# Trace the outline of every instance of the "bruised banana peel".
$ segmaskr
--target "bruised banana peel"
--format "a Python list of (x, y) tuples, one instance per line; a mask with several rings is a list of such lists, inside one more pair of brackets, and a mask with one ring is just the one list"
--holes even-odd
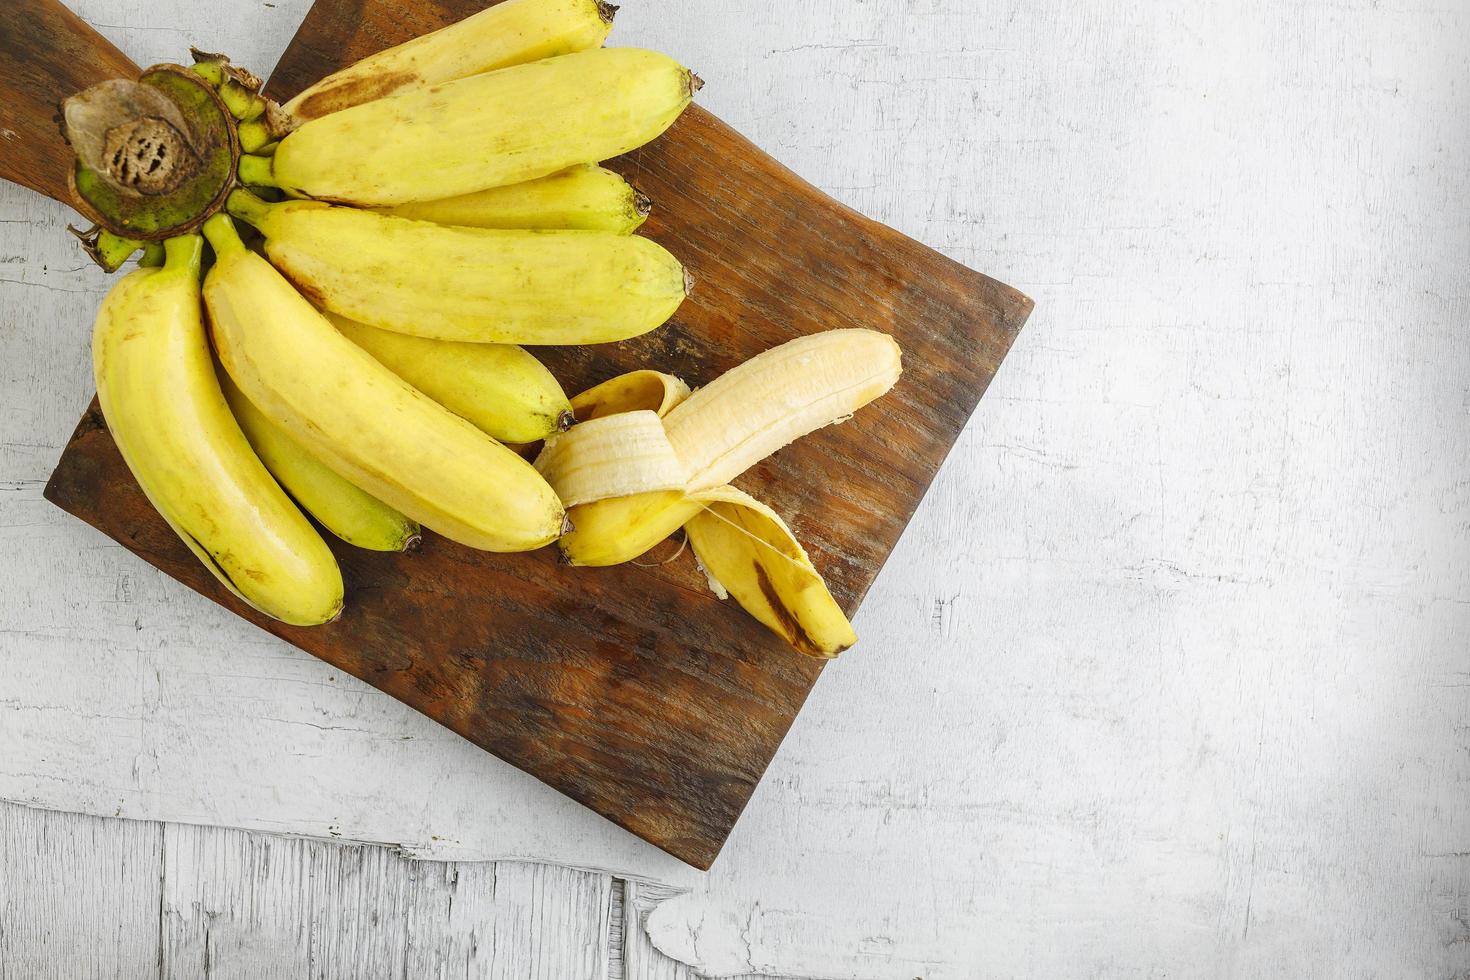
[(691, 102), (701, 83), (689, 70), (663, 54), (635, 48), (596, 48), (471, 76), (357, 105), (305, 123), (284, 138), (269, 161), (269, 172), (243, 179), (270, 183), (292, 195), (368, 207), (436, 200), (541, 178), (573, 166), (610, 159), (647, 144), (665, 132)]
[(634, 559), (682, 526), (711, 581), (802, 654), (832, 658), (856, 641), (850, 625), (792, 532), (770, 508), (727, 483), (777, 449), (814, 430), (842, 420), (892, 387), (901, 372), (901, 354), (890, 337), (872, 330), (837, 330), (797, 339), (751, 359), (692, 395), (680, 379), (653, 371), (636, 372), (613, 379), (571, 400), (583, 423), (549, 440), (536, 465), (568, 506), (573, 529), (559, 543), (567, 559), (575, 565), (611, 565)]
[(599, 0), (506, 0), (454, 24), (370, 56), (317, 82), (287, 103), (284, 108), (300, 123), (366, 102), (473, 75), (600, 46), (610, 33), (616, 7)]

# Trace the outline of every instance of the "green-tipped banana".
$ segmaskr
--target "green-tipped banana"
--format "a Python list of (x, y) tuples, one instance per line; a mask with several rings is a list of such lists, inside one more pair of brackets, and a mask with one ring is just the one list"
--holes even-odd
[(368, 326), (330, 313), (328, 318), (345, 336), (414, 387), (499, 441), (516, 444), (532, 443), (571, 426), (574, 418), (569, 400), (554, 377), (533, 355), (518, 346), (430, 340)]
[(369, 57), (314, 84), (284, 106), (297, 120), (304, 122), (366, 102), (476, 74), (600, 46), (609, 34), (616, 8), (599, 0), (506, 0), (457, 23)]
[(150, 501), (209, 570), (238, 597), (268, 615), (295, 626), (329, 623), (342, 609), (343, 585), (337, 563), (325, 543), (262, 465), (232, 415), (219, 386), (201, 314), (199, 275), (203, 241), (194, 235), (168, 240), (165, 266), (138, 270), (121, 280), (106, 299), (97, 317), (93, 345), (94, 372), (104, 416), (123, 456)]
[(687, 69), (662, 54), (639, 49), (613, 48), (583, 51), (461, 79), (356, 106), (307, 122), (284, 139), (270, 159), (269, 183), (297, 196), (363, 206), (386, 206), (452, 197), (547, 176), (572, 166), (609, 159), (650, 142), (666, 130), (689, 103), (700, 82)]
[(390, 215), (450, 225), (498, 229), (591, 230), (627, 235), (641, 227), (650, 212), (651, 202), (619, 174), (590, 163), (532, 181), (484, 190), (458, 197), (401, 205), (385, 210)]
[(204, 287), (216, 347), (222, 364), (250, 401), (312, 454), (344, 478), (428, 528), (469, 547), (502, 552), (534, 550), (557, 539), (566, 517), (559, 499), (537, 472), (516, 454), (416, 390), (340, 333), (265, 260), (244, 247), (227, 216), (220, 214), (206, 222), (204, 230), (218, 256)]
[(372, 551), (397, 552), (408, 550), (419, 541), (419, 527), (414, 521), (351, 484), (315, 458), (281, 428), (273, 423), (245, 397), (226, 372), (220, 371), (219, 377), (226, 399), (248, 440), (268, 470), (302, 507), (337, 537), (354, 546)]
[(645, 238), (588, 231), (525, 231), (452, 227), (316, 202), (291, 201), (270, 205), (243, 191), (231, 196), (230, 210), (262, 231), (269, 260), (319, 306), (368, 325), (433, 339), (535, 345), (590, 344), (622, 340), (654, 330), (672, 316), (687, 294), (688, 284), (683, 267), (667, 250)]

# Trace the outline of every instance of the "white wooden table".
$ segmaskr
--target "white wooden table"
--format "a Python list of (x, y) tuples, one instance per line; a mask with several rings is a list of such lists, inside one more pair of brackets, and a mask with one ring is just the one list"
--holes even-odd
[[(66, 211), (12, 187), (0, 191), (0, 785), (0, 835), (0, 977), (678, 977), (690, 972), (825, 977), (1441, 978), (1470, 976), (1470, 229), (1470, 8), (1461, 0), (885, 0), (729, 0), (721, 5), (629, 0), (613, 41), (667, 49), (709, 80), (701, 101), (834, 196), (1032, 294), (1038, 310), (857, 620), (862, 644), (825, 675), (712, 873), (695, 875), (369, 689), (227, 617), (43, 502), (39, 492), (91, 391), (86, 327), (106, 284), (62, 234)], [(268, 69), (306, 10), (306, 0), (251, 4), (77, 0), (74, 7), (140, 63), (179, 59), (192, 42)]]

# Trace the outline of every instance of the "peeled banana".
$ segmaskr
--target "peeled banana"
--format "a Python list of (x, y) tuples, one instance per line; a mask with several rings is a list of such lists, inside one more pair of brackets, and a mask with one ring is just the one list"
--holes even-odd
[[(581, 406), (582, 398), (599, 399), (599, 388), (572, 401), (583, 424), (549, 442), (538, 466), (558, 489), (568, 494), (573, 530), (559, 542), (564, 554), (573, 565), (608, 565), (633, 560), (683, 525), (700, 509), (694, 494), (719, 488), (779, 448), (816, 429), (844, 419), (894, 386), (901, 372), (901, 353), (892, 338), (875, 330), (851, 329), (827, 331), (790, 341), (737, 366), (695, 393), (679, 399), (677, 390), (658, 395), (662, 411), (645, 411), (643, 425), (653, 416), (659, 425), (643, 429), (635, 451), (626, 437), (601, 439), (587, 420), (596, 417)], [(629, 475), (599, 501), (583, 487), (563, 491), (562, 481), (600, 466)], [(629, 404), (647, 405), (657, 392), (645, 383), (642, 392), (611, 402), (627, 413)]]
[(590, 163), (535, 180), (485, 190), (442, 200), (406, 204), (386, 209), (387, 214), (449, 225), (506, 229), (581, 230), (603, 231), (622, 235), (631, 234), (646, 221), (652, 203), (619, 174)]
[(308, 121), (358, 104), (476, 74), (600, 46), (609, 33), (616, 8), (599, 0), (506, 0), (457, 23), (368, 57), (314, 84), (284, 106), (298, 122)]
[(318, 202), (296, 201), (269, 204), (243, 190), (230, 196), (229, 210), (262, 231), (269, 260), (318, 306), (359, 322), (430, 339), (517, 344), (591, 344), (620, 340), (646, 333), (670, 319), (690, 288), (683, 267), (667, 250), (645, 238), (588, 231), (525, 231), (451, 227)]
[(548, 441), (536, 464), (569, 506), (574, 529), (562, 539), (562, 550), (573, 564), (610, 564), (636, 557), (681, 526), (717, 593), (734, 597), (753, 616), (807, 656), (833, 657), (856, 641), (850, 623), (787, 525), (767, 506), (725, 483), (771, 452), (815, 429), (841, 420), (894, 386), (901, 371), (900, 351), (890, 337), (870, 330), (837, 330), (801, 338), (759, 355), (692, 395), (679, 379), (647, 370), (616, 378), (572, 400), (585, 422)]
[(103, 413), (122, 455), (152, 504), (219, 581), (251, 606), (288, 624), (305, 626), (330, 622), (341, 612), (344, 589), (337, 562), (325, 543), (262, 465), (233, 417), (218, 384), (201, 313), (199, 277), (204, 242), (195, 234), (168, 240), (164, 267), (140, 269), (121, 280), (104, 301), (96, 322), (93, 344), (94, 372)]
[(414, 387), (497, 440), (515, 444), (534, 443), (571, 426), (574, 419), (570, 403), (556, 379), (535, 357), (519, 346), (431, 340), (375, 328), (329, 313), (327, 318), (346, 337)]
[(503, 552), (532, 550), (553, 542), (562, 532), (566, 513), (548, 484), (522, 458), (419, 392), (342, 335), (264, 259), (244, 247), (228, 216), (219, 213), (205, 222), (204, 231), (217, 255), (204, 287), (216, 349), (225, 368), (249, 400), (337, 474), (430, 529), (469, 547)]
[(582, 51), (465, 78), (356, 105), (306, 123), (282, 140), (273, 157), (255, 159), (251, 170), (242, 162), (241, 178), (248, 183), (270, 183), (296, 196), (362, 206), (385, 206), (447, 198), (548, 176), (569, 167), (608, 159), (644, 145), (663, 133), (687, 106), (700, 83), (690, 71), (663, 54), (634, 48), (608, 48)]
[(408, 550), (419, 541), (419, 526), (412, 520), (351, 484), (312, 456), (286, 432), (272, 422), (246, 398), (226, 372), (219, 371), (219, 378), (225, 397), (247, 439), (268, 470), (302, 507), (337, 537), (354, 546), (373, 551), (396, 552)]

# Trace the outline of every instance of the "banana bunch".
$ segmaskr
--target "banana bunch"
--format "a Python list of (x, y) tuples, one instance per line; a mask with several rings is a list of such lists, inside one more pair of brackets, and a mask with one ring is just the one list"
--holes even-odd
[[(86, 234), (88, 248), (111, 269), (141, 249), (140, 269), (121, 280), (101, 307), (94, 336), (94, 364), (103, 411), (126, 461), (155, 507), (224, 586), (260, 611), (296, 626), (328, 623), (343, 610), (343, 580), (333, 553), (312, 523), (352, 546), (390, 552), (413, 549), (424, 528), (473, 549), (525, 552), (556, 543), (573, 566), (630, 562), (681, 528), (711, 584), (804, 654), (830, 658), (855, 641), (851, 626), (790, 527), (730, 481), (795, 438), (844, 419), (892, 387), (901, 372), (899, 349), (886, 335), (855, 328), (802, 337), (767, 352), (693, 393), (680, 379), (650, 369), (623, 375), (569, 400), (554, 376), (524, 346), (608, 343), (643, 335), (671, 319), (693, 284), (677, 257), (638, 234), (652, 203), (602, 161), (645, 145), (673, 124), (702, 84), (690, 71), (657, 52), (603, 47), (615, 9), (600, 0), (506, 0), (460, 23), (356, 63), (279, 106), (263, 94), (260, 80), (218, 56), (195, 51), (195, 63), (68, 100), (69, 133), (92, 150), (77, 170), (96, 200), (127, 219)], [(159, 186), (109, 173), (109, 160), (141, 160), (143, 137), (188, 151)], [(168, 196), (176, 186), (210, 205), (198, 214)], [(534, 466), (516, 451), (543, 443)], [(158, 110), (162, 98), (179, 98), (179, 113)], [(115, 118), (151, 105), (147, 119)]]
[(876, 331), (847, 328), (795, 339), (736, 367), (693, 394), (679, 378), (648, 370), (623, 375), (577, 396), (571, 403), (582, 422), (568, 432), (549, 438), (535, 465), (568, 507), (573, 528), (559, 544), (572, 565), (612, 565), (636, 559), (681, 527), (717, 593), (732, 596), (753, 616), (804, 654), (832, 658), (856, 641), (851, 626), (786, 523), (768, 507), (728, 483), (778, 449), (819, 428), (841, 421), (892, 388), (901, 374), (901, 353), (892, 338)]

